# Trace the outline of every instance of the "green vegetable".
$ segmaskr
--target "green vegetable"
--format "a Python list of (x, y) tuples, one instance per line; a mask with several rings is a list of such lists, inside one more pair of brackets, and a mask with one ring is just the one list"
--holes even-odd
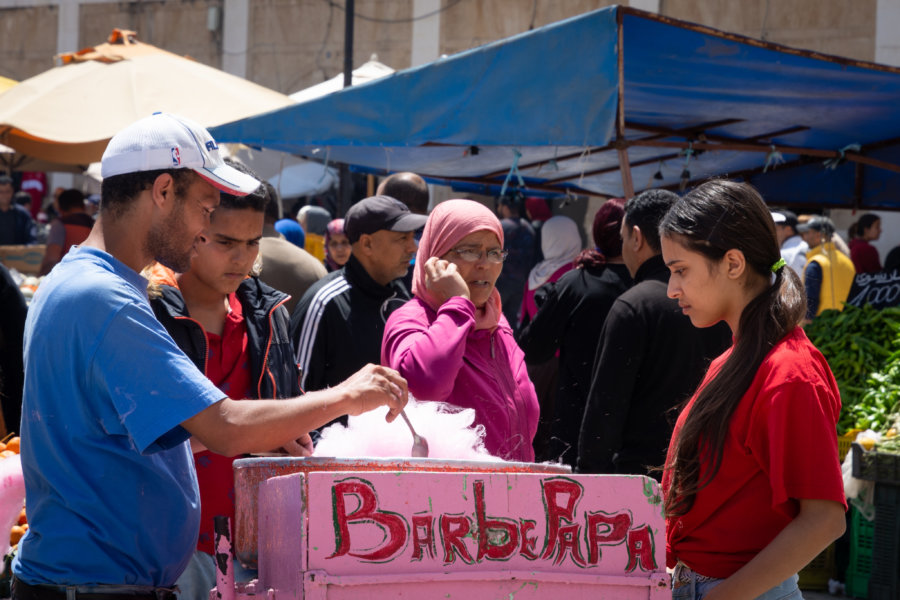
[(827, 359), (841, 392), (842, 409), (837, 431), (840, 436), (852, 429), (870, 429), (883, 433), (895, 423), (900, 405), (900, 308), (875, 309), (869, 306), (861, 308), (848, 305), (842, 311), (826, 310), (805, 328), (806, 334)]

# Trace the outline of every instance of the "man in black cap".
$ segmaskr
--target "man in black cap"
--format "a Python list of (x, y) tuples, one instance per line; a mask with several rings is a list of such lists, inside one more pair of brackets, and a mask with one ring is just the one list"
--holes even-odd
[(329, 274), (309, 288), (300, 300), (291, 316), (291, 334), (298, 364), (301, 371), (301, 387), (308, 392), (337, 385), (364, 364), (371, 362), (378, 363), (385, 322), (390, 313), (410, 298), (409, 293), (399, 280), (406, 274), (416, 247), (414, 231), (424, 226), (427, 216), (412, 214), (405, 204), (389, 196), (374, 196), (362, 200), (349, 209), (345, 218), (344, 230), (352, 246), (352, 256), (342, 268)]
[(798, 217), (794, 212), (787, 210), (778, 210), (771, 213), (775, 226), (777, 239), (779, 243), (782, 257), (788, 266), (794, 269), (797, 274), (802, 276), (803, 270), (806, 263), (806, 257), (809, 247), (797, 231)]

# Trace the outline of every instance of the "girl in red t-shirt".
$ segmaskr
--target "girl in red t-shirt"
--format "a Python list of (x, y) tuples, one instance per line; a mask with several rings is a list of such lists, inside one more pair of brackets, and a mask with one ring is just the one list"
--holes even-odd
[(845, 506), (835, 426), (841, 409), (838, 389), (827, 363), (798, 326), (806, 311), (802, 286), (795, 272), (783, 265), (771, 216), (758, 192), (749, 185), (721, 180), (704, 183), (673, 205), (660, 224), (662, 255), (671, 272), (668, 291), (696, 327), (708, 327), (724, 320), (732, 329), (735, 344), (712, 364), (696, 393), (679, 416), (668, 452), (663, 480), (667, 521), (667, 563), (673, 569), (673, 598), (699, 600), (801, 598), (795, 574), (845, 531)]

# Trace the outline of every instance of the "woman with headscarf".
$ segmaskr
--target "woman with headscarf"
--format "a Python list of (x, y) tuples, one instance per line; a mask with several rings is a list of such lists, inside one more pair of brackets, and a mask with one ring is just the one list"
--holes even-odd
[(622, 251), (621, 224), (624, 214), (624, 200), (611, 198), (596, 212), (592, 227), (593, 247), (585, 250), (576, 258), (574, 269), (564, 274), (556, 283), (546, 284), (537, 292), (536, 299), (540, 307), (532, 322), (519, 332), (517, 339), (528, 363), (540, 363), (551, 359), (559, 351), (559, 374), (552, 414), (547, 414), (542, 405), (541, 422), (547, 422), (547, 458), (562, 461), (574, 467), (576, 463), (579, 433), (592, 374), (595, 351), (606, 316), (616, 298), (632, 284), (631, 278), (621, 256)]
[(537, 306), (534, 300), (535, 293), (543, 284), (555, 282), (565, 273), (573, 268), (575, 259), (582, 249), (581, 236), (577, 225), (571, 218), (561, 215), (557, 215), (547, 220), (542, 226), (541, 247), (543, 259), (534, 266), (530, 272), (526, 283), (523, 301), (520, 312), (519, 327), (523, 327), (529, 323), (537, 312)]
[(472, 200), (449, 200), (438, 205), (428, 218), (419, 246), (412, 287), (414, 298), (392, 313), (386, 324), (381, 353), (381, 362), (398, 370), (407, 380), (411, 394), (420, 400), (439, 401), (475, 410), (475, 424), (485, 426), (485, 448), (493, 455), (506, 460), (534, 461), (532, 442), (538, 422), (538, 402), (524, 363), (524, 357), (502, 312), (499, 294), (494, 286), (505, 258), (503, 230), (498, 219), (489, 209)]
[(352, 247), (344, 231), (344, 219), (334, 219), (328, 223), (325, 233), (325, 267), (330, 272), (338, 270), (346, 264), (352, 252)]
[[(544, 258), (533, 267), (526, 282), (517, 331), (521, 331), (529, 325), (537, 313), (538, 307), (535, 301), (535, 295), (542, 286), (554, 283), (563, 275), (574, 267), (574, 261), (582, 248), (581, 237), (578, 226), (570, 217), (560, 215), (549, 218), (542, 226), (541, 247)], [(549, 459), (549, 424), (548, 419), (553, 413), (559, 373), (559, 355), (558, 351), (542, 362), (528, 360), (528, 372), (534, 384), (539, 402), (541, 417), (535, 441), (535, 450), (538, 461)]]

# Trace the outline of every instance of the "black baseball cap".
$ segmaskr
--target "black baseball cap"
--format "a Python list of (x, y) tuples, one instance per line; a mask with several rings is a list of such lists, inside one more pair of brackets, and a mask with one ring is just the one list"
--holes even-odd
[(406, 205), (392, 197), (384, 195), (379, 195), (366, 198), (353, 205), (346, 213), (344, 225), (344, 232), (351, 244), (356, 242), (364, 234), (372, 234), (380, 230), (403, 232), (414, 231), (424, 226), (428, 216), (411, 213)]

